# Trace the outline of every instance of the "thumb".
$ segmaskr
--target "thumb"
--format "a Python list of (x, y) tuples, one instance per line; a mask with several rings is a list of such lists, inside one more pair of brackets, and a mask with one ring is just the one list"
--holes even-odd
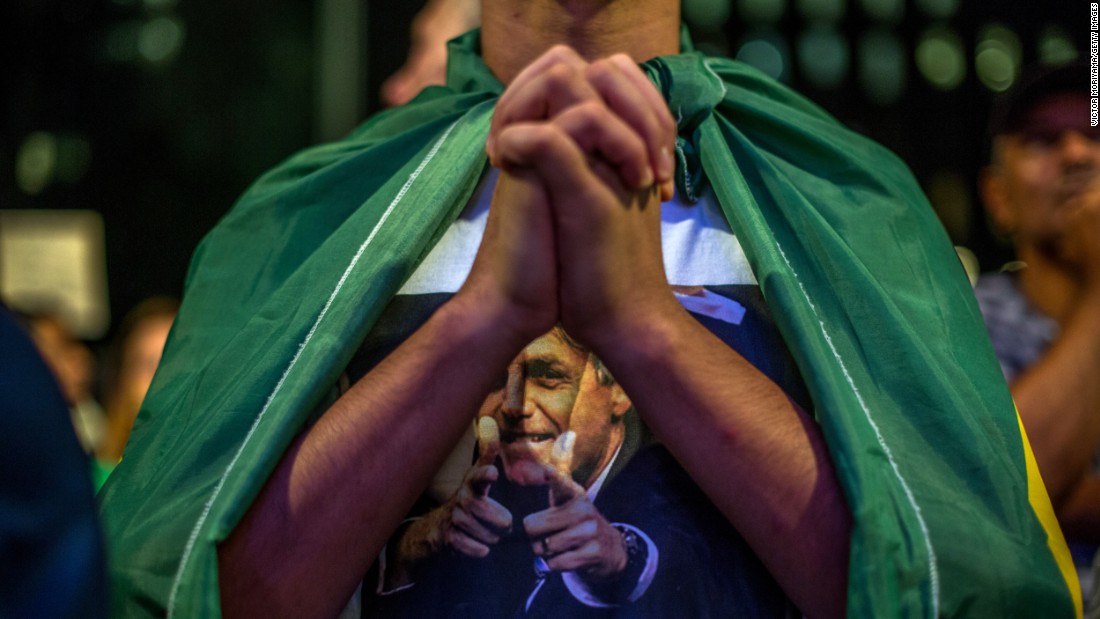
[(555, 506), (565, 503), (582, 494), (584, 489), (572, 479), (572, 463), (576, 438), (576, 432), (568, 431), (558, 437), (554, 444), (551, 454), (551, 467), (547, 472), (547, 479), (550, 494), (549, 501), (551, 506)]
[[(490, 417), (481, 417), (478, 421), (476, 430), (478, 443), (478, 457), (474, 468), (481, 468), (488, 467), (494, 463), (500, 451), (499, 429), (495, 420)], [(481, 478), (474, 487), (481, 496), (487, 496), (492, 483), (495, 479), (495, 474), (491, 479)]]
[(499, 428), (494, 419), (490, 417), (482, 417), (478, 420), (476, 429), (478, 445), (478, 452), (477, 465), (482, 466), (488, 465), (493, 463), (499, 454), (500, 450)]

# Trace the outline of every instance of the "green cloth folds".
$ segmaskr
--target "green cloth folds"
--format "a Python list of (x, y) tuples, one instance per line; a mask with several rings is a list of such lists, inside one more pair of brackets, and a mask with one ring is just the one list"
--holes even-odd
[[(680, 120), (677, 179), (680, 191), (693, 199), (709, 181), (748, 257), (764, 294), (805, 378), (855, 522), (852, 540), (848, 614), (853, 617), (1014, 616), (1072, 616), (1073, 598), (1030, 499), (1025, 449), (1014, 408), (985, 334), (969, 285), (949, 241), (906, 167), (885, 149), (847, 130), (807, 100), (742, 64), (691, 53), (651, 60), (643, 66)], [(476, 31), (453, 41), (447, 87), (430, 88), (407, 106), (378, 115), (341, 142), (306, 150), (258, 180), (200, 245), (192, 262), (184, 302), (125, 456), (100, 493), (114, 580), (113, 607), (119, 616), (219, 616), (216, 547), (235, 526), (302, 426), (327, 405), (337, 378), (380, 312), (461, 210), (486, 166), (483, 146), (496, 98), (503, 88), (480, 61)]]

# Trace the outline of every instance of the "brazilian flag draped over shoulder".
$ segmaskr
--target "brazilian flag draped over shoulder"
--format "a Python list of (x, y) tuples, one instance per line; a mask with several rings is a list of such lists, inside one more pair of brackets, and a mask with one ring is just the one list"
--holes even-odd
[[(801, 369), (853, 517), (848, 605), (850, 617), (1071, 617), (1082, 612), (1076, 576), (964, 273), (945, 234), (907, 168), (892, 153), (844, 128), (807, 100), (742, 64), (689, 52), (644, 64), (680, 123), (678, 189), (691, 198), (708, 182), (749, 259), (769, 306)], [(486, 165), (482, 147), (501, 85), (481, 62), (476, 31), (453, 41), (447, 87), (430, 88), (408, 106), (378, 115), (343, 141), (302, 152), (260, 179), (199, 246), (189, 272), (183, 306), (124, 458), (100, 494), (112, 569), (114, 613), (121, 616), (219, 617), (216, 547), (232, 531), (301, 427), (331, 401), (332, 387), (380, 312), (465, 205)]]

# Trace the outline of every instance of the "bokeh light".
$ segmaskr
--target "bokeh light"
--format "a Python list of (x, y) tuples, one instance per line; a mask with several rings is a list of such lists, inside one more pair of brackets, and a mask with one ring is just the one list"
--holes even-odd
[(20, 147), (16, 157), (16, 182), (23, 192), (30, 195), (37, 195), (50, 185), (56, 175), (58, 158), (58, 140), (54, 134), (42, 131), (29, 134)]
[(1066, 63), (1077, 59), (1078, 52), (1068, 34), (1061, 28), (1055, 25), (1047, 25), (1040, 32), (1038, 39), (1038, 54), (1040, 62), (1054, 65)]
[(771, 77), (781, 81), (786, 81), (789, 77), (790, 52), (789, 48), (783, 38), (776, 33), (769, 31), (755, 33), (746, 37), (737, 54), (736, 59), (756, 68)]
[(1002, 25), (995, 24), (984, 27), (980, 32), (975, 52), (975, 71), (979, 79), (986, 87), (995, 92), (1002, 92), (1011, 87), (1019, 74), (1022, 55), (1019, 38), (1015, 33)]
[(144, 60), (155, 65), (167, 63), (174, 59), (178, 54), (182, 46), (184, 38), (184, 30), (182, 22), (172, 17), (157, 17), (146, 22), (141, 28), (138, 34), (137, 51)]
[(940, 27), (933, 27), (920, 36), (915, 52), (915, 58), (918, 69), (928, 82), (934, 87), (941, 90), (952, 90), (962, 82), (966, 74), (966, 62), (961, 39), (957, 34), (950, 30)]

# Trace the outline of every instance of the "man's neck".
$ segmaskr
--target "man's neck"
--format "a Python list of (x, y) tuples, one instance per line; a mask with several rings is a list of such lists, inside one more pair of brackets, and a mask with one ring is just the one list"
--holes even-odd
[(623, 52), (639, 63), (656, 56), (678, 53), (680, 8), (677, 0), (482, 0), (482, 51), (486, 64), (503, 83), (509, 84), (520, 71), (553, 45), (567, 44), (588, 60), (592, 60)]
[(1020, 272), (1019, 279), (1021, 289), (1024, 295), (1035, 308), (1059, 323), (1064, 323), (1073, 308), (1081, 291), (1080, 282), (1071, 273), (1041, 252), (1018, 246), (1017, 251), (1020, 259), (1028, 266)]

